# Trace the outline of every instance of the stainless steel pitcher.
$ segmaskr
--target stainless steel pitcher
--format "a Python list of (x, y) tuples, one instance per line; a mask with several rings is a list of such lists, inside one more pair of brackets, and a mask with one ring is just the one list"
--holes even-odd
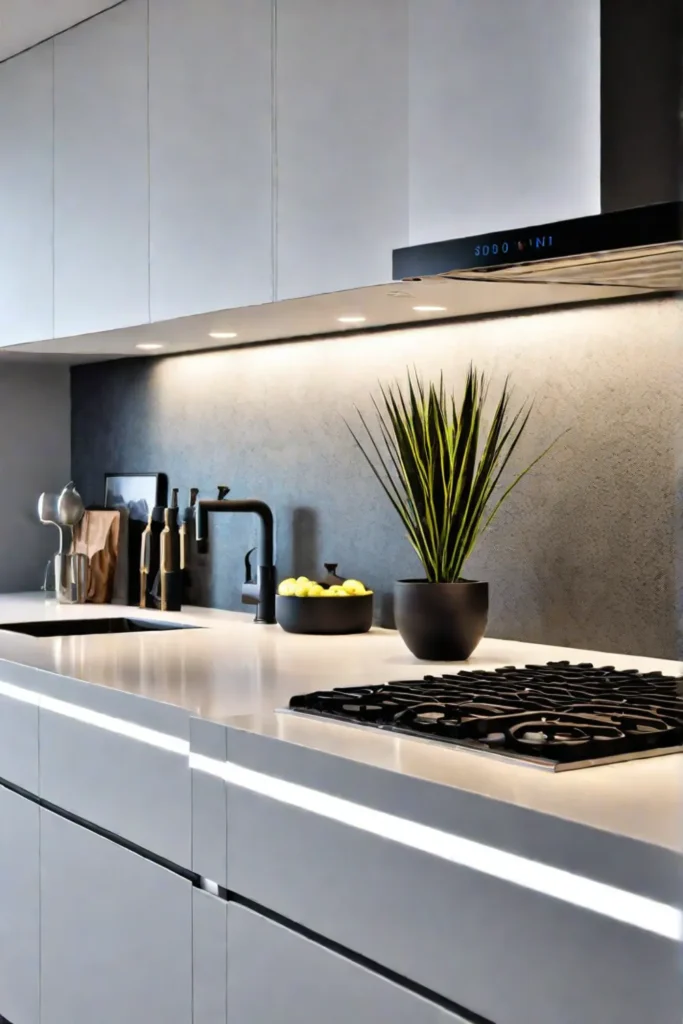
[[(71, 604), (86, 603), (88, 579), (88, 557), (84, 554), (56, 554), (47, 565), (43, 589), (47, 591), (54, 590), (58, 603)], [(54, 571), (54, 585), (50, 586), (50, 572)]]

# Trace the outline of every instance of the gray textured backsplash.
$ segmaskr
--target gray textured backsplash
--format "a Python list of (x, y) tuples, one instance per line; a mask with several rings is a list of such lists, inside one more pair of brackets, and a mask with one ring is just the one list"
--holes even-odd
[[(680, 459), (675, 458), (683, 422), (683, 314), (678, 300), (667, 299), (356, 336), (157, 359), (138, 359), (75, 367), (72, 372), (72, 476), (88, 502), (101, 502), (103, 473), (165, 471), (182, 496), (191, 485), (213, 497), (217, 483), (230, 484), (233, 496), (263, 497), (276, 511), (278, 575), (320, 573), (323, 561), (337, 561), (343, 574), (360, 578), (377, 590), (381, 617), (389, 615), (392, 582), (420, 571), (398, 521), (349, 436), (343, 417), (353, 419), (355, 403), (366, 411), (378, 380), (387, 381), (414, 364), (426, 379), (441, 373), (459, 390), (469, 361), (492, 374), (496, 385), (510, 372), (518, 397), (535, 396), (535, 410), (517, 463), (520, 467), (567, 427), (570, 431), (513, 494), (466, 567), (468, 577), (491, 581), (490, 636), (671, 657), (676, 654), (680, 588)], [(213, 516), (211, 558), (195, 582), (200, 602), (238, 609), (244, 552), (255, 543), (257, 524), (248, 516)]]

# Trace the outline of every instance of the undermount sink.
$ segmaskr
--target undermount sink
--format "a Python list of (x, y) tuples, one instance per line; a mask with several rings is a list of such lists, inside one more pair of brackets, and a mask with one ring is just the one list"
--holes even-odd
[(0, 624), (0, 629), (40, 638), (64, 636), (72, 636), (106, 634), (119, 634), (201, 628), (186, 624), (121, 617), (107, 618), (93, 618)]

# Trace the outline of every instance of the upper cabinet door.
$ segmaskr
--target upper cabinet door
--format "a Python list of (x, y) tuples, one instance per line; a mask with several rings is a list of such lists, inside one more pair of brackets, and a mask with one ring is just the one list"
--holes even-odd
[(53, 269), (52, 226), (53, 215), (52, 126), (53, 89), (53, 43), (49, 42), (0, 65), (0, 346), (45, 339), (53, 336)]
[(129, 0), (55, 38), (55, 335), (62, 336), (140, 324), (149, 320), (149, 216), (148, 187), (147, 44), (147, 0)]
[(410, 0), (410, 243), (415, 244), (599, 213), (600, 207), (600, 0), (471, 0)]
[(272, 213), (272, 0), (150, 0), (150, 113), (151, 311), (152, 321), (219, 309), (267, 302), (273, 299)]
[(277, 112), (277, 296), (282, 298), (333, 291), (391, 281), (392, 249), (408, 243), (407, 110), (407, 0), (348, 0), (339, 3), (316, 0), (278, 0), (277, 9), (276, 85)]

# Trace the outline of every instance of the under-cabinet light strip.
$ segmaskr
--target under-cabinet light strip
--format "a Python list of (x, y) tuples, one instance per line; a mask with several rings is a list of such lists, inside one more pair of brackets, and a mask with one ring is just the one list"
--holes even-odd
[(471, 869), (673, 940), (681, 939), (683, 918), (679, 908), (557, 868), (428, 826), (236, 765), (191, 753), (190, 767), (222, 778), (233, 785)]
[(161, 749), (188, 756), (190, 751), (189, 741), (113, 716), (102, 713), (68, 702), (47, 696), (0, 680), (0, 695), (14, 699), (98, 728), (130, 738)]

